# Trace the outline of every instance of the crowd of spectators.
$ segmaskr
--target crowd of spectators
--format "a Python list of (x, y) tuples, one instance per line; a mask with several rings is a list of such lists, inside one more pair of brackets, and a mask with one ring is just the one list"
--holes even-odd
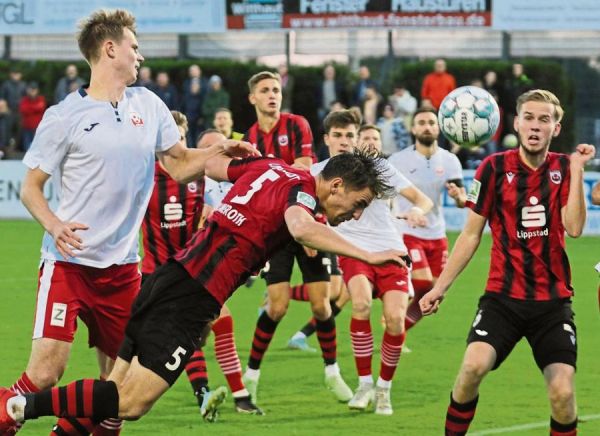
[[(432, 71), (424, 76), (419, 94), (413, 96), (404, 83), (394, 83), (392, 93), (386, 96), (366, 65), (359, 66), (357, 80), (350, 84), (338, 78), (335, 66), (330, 64), (324, 66), (322, 79), (315, 90), (316, 112), (319, 126), (329, 111), (352, 107), (361, 113), (363, 123), (375, 125), (380, 129), (384, 154), (390, 154), (412, 145), (411, 128), (412, 115), (418, 107), (430, 107), (437, 109), (445, 96), (457, 86), (455, 76), (447, 70), (445, 59), (437, 59), (433, 62)], [(153, 71), (147, 66), (141, 67), (136, 85), (146, 87), (156, 93), (171, 110), (178, 110), (186, 114), (189, 124), (188, 143), (193, 144), (200, 133), (226, 118), (231, 118), (230, 96), (220, 76), (205, 77), (199, 65), (195, 64), (188, 68), (187, 77), (180, 88), (175, 85), (166, 71)], [(47, 107), (47, 103), (36, 82), (24, 82), (21, 71), (14, 69), (9, 73), (9, 78), (0, 85), (0, 158), (19, 157), (29, 148), (37, 127)], [(497, 133), (488, 144), (473, 150), (460, 149), (441, 137), (440, 146), (455, 151), (465, 168), (475, 168), (485, 156), (515, 143), (510, 136), (512, 122), (508, 122), (514, 115), (517, 96), (533, 87), (533, 81), (527, 77), (521, 64), (513, 64), (511, 73), (504, 83), (499, 83), (496, 72), (489, 70), (480, 78), (474, 78), (470, 85), (479, 86), (489, 91), (499, 103), (502, 121)], [(67, 65), (64, 76), (55, 84), (53, 102), (57, 103), (84, 84), (75, 65)], [(285, 63), (278, 66), (282, 87), (282, 112), (294, 112), (294, 95), (295, 80)], [(318, 126), (313, 126), (315, 139), (322, 136)], [(316, 143), (317, 155), (325, 157), (326, 153)]]

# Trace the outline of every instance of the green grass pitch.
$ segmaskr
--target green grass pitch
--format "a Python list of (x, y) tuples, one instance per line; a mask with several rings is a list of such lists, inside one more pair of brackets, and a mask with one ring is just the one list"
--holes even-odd
[[(262, 417), (238, 415), (234, 412), (231, 398), (222, 408), (219, 422), (212, 424), (202, 422), (185, 375), (159, 400), (153, 410), (139, 421), (125, 424), (122, 435), (193, 435), (211, 432), (220, 435), (329, 435), (366, 434), (438, 435), (442, 433), (448, 397), (465, 348), (465, 337), (475, 312), (478, 297), (482, 292), (488, 268), (490, 238), (486, 235), (475, 257), (456, 283), (436, 316), (425, 319), (408, 335), (407, 344), (413, 351), (402, 356), (392, 388), (393, 416), (387, 417), (349, 411), (345, 405), (337, 403), (323, 385), (323, 365), (319, 355), (286, 350), (285, 344), (292, 333), (306, 321), (309, 315), (309, 304), (292, 302), (288, 315), (281, 323), (263, 363), (258, 403), (267, 413)], [(26, 365), (30, 347), (41, 230), (37, 223), (22, 221), (0, 221), (1, 248), (0, 265), (0, 385), (11, 385)], [(597, 299), (598, 278), (592, 267), (599, 260), (599, 237), (583, 237), (567, 241), (577, 295), (574, 304), (578, 329), (579, 351), (577, 394), (580, 416), (591, 416), (590, 420), (580, 424), (580, 435), (600, 435), (600, 318)], [(534, 362), (527, 344), (524, 340), (499, 370), (491, 374), (483, 384), (478, 410), (470, 434), (490, 434), (489, 429), (549, 422), (549, 410), (543, 379)], [(262, 298), (263, 283), (259, 280), (252, 289), (241, 288), (228, 303), (233, 313), (237, 343), (243, 367), (247, 359), (258, 308)], [(95, 353), (87, 348), (85, 326), (81, 324), (63, 383), (80, 378), (97, 376)], [(345, 379), (353, 388), (357, 384), (349, 337), (349, 310), (344, 310), (337, 319), (339, 362)], [(48, 434), (55, 418), (44, 418), (29, 422), (19, 434), (24, 436)], [(211, 387), (226, 383), (213, 357), (212, 339), (208, 340), (207, 355)], [(372, 320), (377, 350), (381, 341), (380, 306), (376, 301)], [(548, 427), (510, 432), (511, 435), (547, 435)], [(373, 363), (375, 375), (378, 371), (379, 358), (377, 351)], [(310, 344), (318, 347), (314, 337)]]

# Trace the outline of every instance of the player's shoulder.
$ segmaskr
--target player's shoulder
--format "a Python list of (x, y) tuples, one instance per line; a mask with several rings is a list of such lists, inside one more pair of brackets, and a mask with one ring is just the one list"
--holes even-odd
[(281, 121), (284, 122), (290, 120), (294, 123), (302, 125), (308, 125), (308, 121), (307, 120), (304, 116), (296, 114), (290, 113), (281, 113), (280, 116)]
[(86, 105), (85, 97), (86, 99), (87, 94), (84, 88), (79, 88), (79, 89), (70, 93), (62, 100), (58, 103), (49, 107), (47, 110), (50, 114), (59, 116), (64, 118), (68, 118), (72, 113), (76, 113), (80, 112)]
[(550, 164), (557, 163), (567, 163), (570, 161), (570, 157), (568, 154), (557, 152), (548, 152), (548, 160)]
[(138, 99), (142, 100), (146, 102), (154, 102), (152, 103), (162, 102), (158, 96), (154, 92), (143, 86), (130, 86), (125, 89), (125, 95), (130, 99)]
[(405, 148), (401, 150), (395, 152), (390, 155), (387, 160), (393, 164), (397, 164), (397, 163), (402, 161), (408, 157), (413, 156), (416, 152), (414, 145)]

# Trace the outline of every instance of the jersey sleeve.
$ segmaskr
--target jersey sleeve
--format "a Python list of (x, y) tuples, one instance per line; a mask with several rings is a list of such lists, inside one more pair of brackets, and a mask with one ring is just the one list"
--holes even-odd
[(180, 141), (180, 133), (171, 113), (167, 106), (156, 96), (150, 91), (157, 107), (157, 121), (159, 127), (157, 137), (155, 150), (158, 152), (166, 151)]
[(294, 140), (294, 147), (295, 157), (313, 157), (313, 136), (308, 122), (303, 116), (297, 116), (294, 120), (293, 124)]
[(463, 179), (462, 167), (458, 158), (455, 154), (449, 153), (447, 173), (448, 175), (447, 180)]
[(561, 208), (567, 204), (571, 180), (570, 167), (570, 157), (567, 155), (564, 156), (565, 162), (564, 164), (561, 161), (564, 174), (565, 174), (563, 183), (561, 183), (560, 191), (559, 195), (560, 199)]
[(489, 218), (494, 205), (496, 196), (495, 189), (495, 176), (493, 162), (488, 156), (477, 169), (474, 178), (468, 191), (466, 206), (479, 215)]
[(292, 206), (299, 206), (306, 210), (310, 214), (314, 217), (316, 213), (317, 201), (313, 191), (310, 187), (303, 183), (299, 183), (291, 186), (288, 192), (288, 197), (286, 209)]
[(399, 192), (408, 187), (413, 186), (413, 183), (409, 181), (406, 177), (393, 166), (388, 160), (382, 159), (380, 164), (383, 165), (387, 180), (389, 185), (393, 186), (396, 192)]
[(248, 168), (251, 163), (264, 158), (258, 157), (252, 157), (254, 158), (236, 159), (231, 160), (227, 169), (227, 173), (228, 179), (233, 184), (237, 179), (248, 171)]
[(26, 152), (23, 163), (31, 169), (39, 168), (50, 176), (59, 166), (68, 152), (70, 142), (68, 138), (67, 131), (60, 116), (54, 108), (50, 108), (45, 113), (41, 122), (36, 130), (35, 136), (30, 149)]

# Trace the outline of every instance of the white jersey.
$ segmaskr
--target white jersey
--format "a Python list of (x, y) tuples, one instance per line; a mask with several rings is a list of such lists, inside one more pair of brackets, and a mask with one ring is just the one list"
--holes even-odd
[[(390, 249), (406, 250), (403, 240), (396, 230), (393, 217), (390, 210), (388, 201), (384, 199), (374, 199), (364, 210), (361, 216), (358, 220), (352, 220), (344, 222), (336, 227), (331, 227), (355, 245), (367, 251), (378, 251)], [(394, 169), (386, 160), (382, 160), (387, 176), (387, 183), (394, 187), (397, 192), (412, 186), (411, 182), (405, 177)], [(325, 160), (311, 166), (311, 174), (315, 175), (321, 172), (328, 160)]]
[(30, 169), (39, 168), (51, 176), (54, 183), (60, 186), (60, 203), (55, 213), (62, 222), (78, 222), (89, 226), (88, 230), (77, 230), (83, 241), (84, 248), (72, 259), (64, 259), (57, 250), (52, 237), (46, 231), (42, 244), (42, 259), (66, 261), (101, 268), (116, 264), (134, 263), (139, 261), (138, 250), (139, 229), (151, 195), (153, 186), (155, 152), (165, 151), (179, 141), (180, 133), (167, 107), (155, 94), (143, 87), (126, 88), (123, 98), (115, 109), (110, 102), (93, 100), (83, 88), (70, 94), (60, 103), (47, 110), (38, 128), (33, 142), (23, 161)]
[(222, 182), (215, 181), (215, 180), (205, 176), (204, 202), (205, 204), (214, 208), (222, 203), (222, 201), (225, 196), (229, 191), (233, 185), (231, 182), (222, 181)]
[[(429, 159), (419, 153), (413, 146), (393, 154), (389, 157), (389, 161), (394, 167), (411, 181), (420, 190), (433, 201), (434, 205), (432, 209), (426, 216), (428, 223), (426, 227), (417, 227), (413, 228), (407, 224), (405, 220), (396, 220), (396, 225), (400, 234), (408, 234), (423, 239), (439, 239), (445, 237), (445, 223), (441, 206), (442, 194), (445, 189), (445, 183), (450, 180), (463, 178), (461, 166), (457, 156), (440, 147)], [(394, 199), (393, 206), (394, 214), (405, 212), (414, 205), (403, 197), (398, 196)]]

